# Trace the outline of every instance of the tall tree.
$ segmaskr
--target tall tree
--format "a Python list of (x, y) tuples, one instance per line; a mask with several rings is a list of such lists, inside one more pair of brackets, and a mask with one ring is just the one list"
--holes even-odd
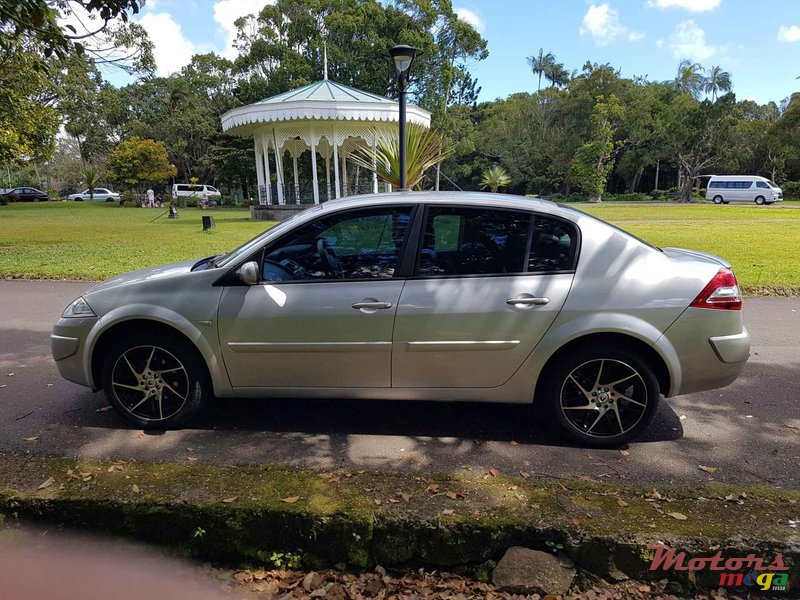
[(162, 183), (175, 176), (177, 171), (174, 165), (170, 164), (165, 145), (161, 142), (139, 138), (135, 136), (120, 143), (110, 155), (107, 164), (107, 171), (110, 179), (119, 183), (142, 190), (145, 185)]
[(537, 56), (528, 56), (527, 61), (534, 75), (538, 76), (538, 84), (537, 91), (541, 91), (541, 83), (542, 77), (549, 73), (556, 62), (554, 54), (550, 52), (545, 53), (541, 47)]
[(705, 93), (712, 95), (712, 102), (715, 101), (719, 92), (729, 92), (732, 87), (731, 73), (722, 70), (721, 66), (713, 66), (708, 71), (704, 88)]
[(683, 59), (679, 65), (677, 75), (675, 81), (675, 86), (679, 93), (690, 95), (697, 99), (705, 89), (706, 81), (703, 68), (699, 63), (694, 63), (687, 59)]
[(571, 178), (579, 188), (588, 193), (590, 202), (601, 202), (608, 176), (613, 167), (615, 123), (622, 117), (622, 109), (616, 97), (612, 94), (605, 100), (597, 103), (591, 116), (591, 124), (592, 134), (590, 139), (577, 149), (572, 165)]

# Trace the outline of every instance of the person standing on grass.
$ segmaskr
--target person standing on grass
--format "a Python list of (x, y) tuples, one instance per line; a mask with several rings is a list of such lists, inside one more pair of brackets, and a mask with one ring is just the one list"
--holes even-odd
[(148, 207), (154, 207), (154, 202), (155, 198), (153, 189), (148, 189), (146, 193), (147, 195), (147, 203)]

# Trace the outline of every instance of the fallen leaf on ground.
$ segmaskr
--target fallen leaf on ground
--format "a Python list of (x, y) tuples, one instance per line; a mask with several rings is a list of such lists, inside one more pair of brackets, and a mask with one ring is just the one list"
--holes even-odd
[(37, 489), (42, 490), (40, 489), (45, 489), (55, 484), (55, 481), (53, 477), (49, 478), (41, 484), (39, 485)]
[(134, 493), (138, 493), (141, 491), (138, 485), (136, 484), (132, 484), (132, 492)]
[(30, 442), (38, 440), (39, 436), (31, 436), (33, 437), (28, 437), (22, 439), (25, 441), (26, 441)]
[(510, 441), (510, 445), (515, 446), (519, 444), (516, 441), (512, 440)]
[(453, 500), (455, 500), (457, 497), (456, 493), (452, 491), (448, 491), (445, 495), (449, 498)]
[(629, 506), (629, 503), (621, 499), (619, 499), (618, 498), (617, 503), (620, 507), (624, 508)]
[(688, 518), (687, 516), (681, 513), (675, 512), (666, 513), (669, 514), (667, 515), (677, 520), (687, 520)]
[(491, 476), (496, 478), (499, 474), (499, 470), (493, 467), (493, 468), (490, 469), (489, 472)]
[(620, 450), (620, 454), (623, 456), (630, 456), (630, 452), (627, 450)]
[(427, 492), (434, 494), (439, 492), (439, 485), (437, 484), (430, 484), (426, 489)]
[(707, 473), (711, 474), (715, 473), (718, 469), (718, 467), (712, 467), (701, 465), (699, 465), (699, 469)]
[(231, 503), (235, 502), (238, 498), (238, 496), (233, 496), (231, 497), (222, 499), (222, 502), (225, 503)]
[(404, 501), (408, 503), (412, 497), (412, 496), (413, 495), (402, 492), (399, 495)]
[(583, 523), (583, 521), (582, 520), (577, 518), (573, 518), (572, 521), (573, 524), (578, 527), (582, 525)]
[(522, 478), (527, 479), (530, 477), (530, 473), (522, 471), (519, 472), (521, 473), (519, 473)]
[(300, 496), (291, 496), (293, 497), (289, 497), (281, 499), (281, 502), (289, 504), (293, 504), (297, 502), (300, 498)]
[(454, 510), (450, 509), (444, 509), (442, 512), (443, 515), (450, 515), (454, 514)]
[(394, 498), (390, 498), (389, 497), (388, 502), (393, 504), (400, 503), (400, 500), (398, 500)]

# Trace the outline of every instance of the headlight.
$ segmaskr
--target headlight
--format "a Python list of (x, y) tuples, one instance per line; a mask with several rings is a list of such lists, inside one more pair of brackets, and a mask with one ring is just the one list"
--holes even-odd
[(86, 301), (81, 297), (79, 297), (70, 304), (65, 310), (62, 315), (62, 318), (92, 317), (96, 315)]

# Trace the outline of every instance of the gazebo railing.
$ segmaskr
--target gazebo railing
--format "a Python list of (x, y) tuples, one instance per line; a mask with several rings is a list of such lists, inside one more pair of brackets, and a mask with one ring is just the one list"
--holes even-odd
[[(278, 184), (273, 182), (270, 186), (269, 203), (266, 184), (259, 186), (259, 203), (265, 205), (278, 205)], [(371, 180), (363, 180), (354, 185), (348, 185), (346, 192), (347, 196), (367, 194), (373, 193), (373, 185)], [(311, 182), (302, 182), (299, 187), (299, 204), (314, 204), (313, 186)], [(293, 184), (285, 184), (282, 186), (283, 192), (284, 203), (288, 205), (298, 204), (295, 188)], [(328, 200), (325, 186), (323, 184), (319, 190), (320, 202), (324, 202)], [(331, 199), (335, 198), (335, 191), (330, 189)]]

